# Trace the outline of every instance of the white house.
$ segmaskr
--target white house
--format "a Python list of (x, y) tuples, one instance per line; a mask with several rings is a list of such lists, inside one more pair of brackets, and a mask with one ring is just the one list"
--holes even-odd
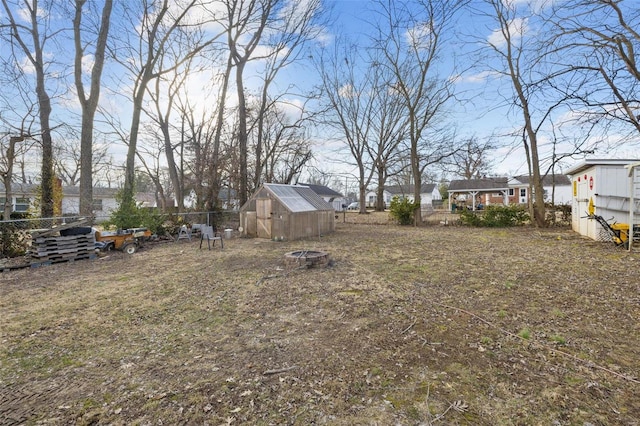
[[(545, 176), (542, 181), (544, 194), (543, 195), (545, 203), (552, 203), (556, 205), (569, 204), (572, 199), (571, 181), (567, 175), (559, 174)], [(529, 193), (529, 187), (531, 179), (529, 175), (512, 176), (508, 180), (509, 192), (508, 194), (510, 203), (523, 204), (528, 203)]]
[[(385, 186), (383, 192), (383, 198), (385, 206), (389, 206), (393, 197), (397, 196), (401, 198), (406, 198), (414, 202), (414, 186), (409, 184), (410, 185), (399, 185)], [(442, 197), (436, 184), (422, 184), (420, 193), (421, 205), (421, 209), (431, 209), (434, 205), (434, 201), (441, 201)], [(366, 195), (367, 206), (372, 207), (376, 206), (377, 195), (377, 191), (369, 191)]]
[[(105, 188), (93, 187), (93, 211), (96, 216), (106, 216), (110, 215), (112, 211), (118, 208), (116, 197), (119, 189), (109, 188)], [(79, 194), (79, 187), (62, 186), (63, 192), (61, 213), (64, 215), (75, 215), (79, 214), (80, 197)]]
[[(593, 205), (594, 215), (600, 216), (609, 223), (632, 223), (637, 226), (640, 222), (640, 167), (629, 169), (630, 165), (637, 164), (640, 160), (636, 159), (588, 159), (567, 170), (567, 174), (571, 176), (572, 188), (572, 229), (580, 234), (596, 240), (606, 240), (608, 233), (596, 220), (589, 218), (589, 204)], [(630, 202), (632, 198), (633, 194), (633, 205)]]

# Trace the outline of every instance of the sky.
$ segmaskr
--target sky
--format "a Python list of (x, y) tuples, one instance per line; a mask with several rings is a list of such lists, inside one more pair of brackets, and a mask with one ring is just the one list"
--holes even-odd
[[(503, 80), (474, 63), (473, 53), (484, 40), (499, 41), (495, 27), (476, 13), (464, 13), (456, 23), (458, 32), (464, 34), (464, 39), (453, 42), (443, 55), (442, 70), (451, 70), (449, 77), (455, 78), (458, 97), (463, 102), (452, 104), (446, 114), (450, 128), (455, 129), (458, 139), (476, 137), (481, 140), (491, 140), (503, 146), (492, 153), (493, 173), (497, 175), (514, 175), (527, 173), (526, 163), (520, 142), (512, 138), (499, 137), (521, 127), (521, 120), (516, 110), (497, 102), (500, 92), (509, 89)], [(364, 37), (368, 29), (367, 22), (370, 18), (375, 2), (368, 0), (325, 0), (327, 6), (334, 10), (333, 19), (318, 42), (324, 44), (335, 42), (343, 35), (353, 38)], [(316, 143), (317, 153), (317, 166), (331, 171), (338, 176), (350, 176), (354, 171), (352, 167), (336, 164), (336, 141), (325, 139), (317, 135)], [(282, 75), (281, 84), (296, 83), (303, 87), (309, 87), (317, 82), (317, 75), (307, 63), (292, 67)], [(127, 117), (130, 113), (121, 97), (111, 95), (104, 90), (100, 100), (109, 110), (119, 112), (123, 121), (123, 128), (128, 129)], [(601, 157), (634, 157), (636, 149), (622, 147), (619, 151), (598, 152), (594, 155)], [(108, 146), (116, 161), (122, 163), (126, 152), (126, 145), (112, 140)], [(202, 75), (190, 82), (194, 99), (202, 96)], [(535, 23), (517, 21), (517, 25), (529, 32), (536, 32)], [(66, 105), (73, 110), (75, 94), (69, 91), (63, 99), (69, 100)], [(542, 157), (548, 160), (551, 156), (543, 134), (542, 139), (543, 148)], [(580, 161), (578, 156), (564, 163), (567, 168)], [(607, 135), (615, 146), (619, 134)], [(291, 104), (301, 102), (290, 97)], [(523, 4), (525, 0), (508, 0)], [(480, 0), (474, 0), (474, 6), (480, 4)], [(453, 73), (454, 64), (458, 67), (458, 71)], [(246, 83), (251, 86), (251, 77)], [(75, 112), (79, 111), (76, 103)]]
[[(528, 173), (527, 163), (521, 141), (516, 138), (505, 136), (522, 127), (522, 119), (518, 110), (499, 101), (501, 93), (508, 93), (511, 89), (510, 82), (497, 77), (485, 68), (474, 62), (474, 53), (483, 42), (490, 41), (499, 45), (501, 36), (494, 23), (476, 13), (467, 11), (460, 16), (456, 24), (456, 31), (462, 36), (446, 50), (443, 68), (453, 67), (453, 60), (459, 69), (465, 69), (456, 78), (459, 97), (463, 102), (452, 105), (447, 116), (460, 139), (475, 137), (481, 140), (489, 140), (502, 146), (492, 152), (492, 169), (494, 175), (516, 175)], [(363, 22), (367, 20), (372, 2), (365, 0), (330, 0), (329, 4), (335, 8), (337, 19), (334, 28), (339, 28), (351, 35), (362, 34), (368, 26)], [(601, 148), (590, 157), (607, 158), (638, 158), (637, 149), (621, 143), (629, 138), (625, 135), (612, 133), (604, 137), (609, 139), (608, 145), (615, 147), (605, 150)], [(549, 125), (540, 134), (541, 156), (545, 165), (550, 163), (552, 157)], [(521, 29), (525, 37), (536, 33), (537, 27), (535, 21), (520, 19), (513, 22), (513, 28)], [(556, 170), (560, 172), (585, 159), (584, 155), (577, 155), (562, 161)], [(537, 9), (555, 2), (560, 4), (563, 0), (536, 0), (532, 2)], [(573, 150), (569, 145), (559, 145), (555, 151), (558, 156)], [(583, 130), (577, 127), (572, 129), (565, 125), (563, 130), (568, 133), (575, 132), (579, 133)], [(528, 0), (509, 0), (523, 6)], [(482, 9), (481, 1), (474, 0), (473, 6)]]

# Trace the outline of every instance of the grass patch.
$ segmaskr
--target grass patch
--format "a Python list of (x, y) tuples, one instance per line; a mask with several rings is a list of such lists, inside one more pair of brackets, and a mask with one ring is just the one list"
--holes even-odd
[[(494, 230), (452, 226), (404, 227), (391, 225), (386, 217), (382, 226), (338, 222), (336, 233), (300, 242), (277, 242), (248, 239), (226, 240), (224, 250), (198, 250), (198, 242), (154, 245), (128, 257), (115, 252), (104, 259), (15, 271), (0, 276), (0, 381), (4, 387), (2, 412), (18, 413), (16, 424), (155, 424), (161, 420), (166, 424), (470, 424), (552, 424), (559, 419), (565, 424), (632, 424), (640, 415), (640, 388), (622, 378), (591, 366), (600, 365), (631, 378), (640, 376), (640, 336), (632, 319), (640, 318), (640, 306), (636, 303), (637, 255), (621, 253), (607, 269), (592, 260), (602, 255), (603, 245), (564, 238), (547, 238), (545, 230), (522, 228)], [(283, 264), (284, 253), (304, 249), (327, 251), (334, 261), (327, 267), (288, 271)], [(519, 337), (533, 341), (538, 327), (555, 330), (541, 343), (565, 345), (566, 333), (570, 333), (573, 359), (512, 340), (506, 330), (518, 330)], [(496, 258), (511, 269), (495, 268)], [(376, 219), (371, 215), (356, 215), (358, 219)]]

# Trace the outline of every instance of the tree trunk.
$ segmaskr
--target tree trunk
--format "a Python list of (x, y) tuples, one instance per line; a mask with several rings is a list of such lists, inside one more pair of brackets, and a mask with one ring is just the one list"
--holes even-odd
[(94, 63), (91, 75), (89, 99), (85, 98), (84, 87), (82, 81), (82, 61), (84, 54), (81, 37), (81, 22), (85, 0), (76, 0), (76, 8), (74, 20), (75, 64), (75, 82), (82, 110), (82, 120), (80, 166), (79, 211), (81, 215), (89, 217), (93, 216), (93, 139), (94, 121), (100, 93), (100, 82), (104, 63), (106, 46), (110, 24), (110, 19), (112, 7), (112, 0), (105, 0), (94, 57)]
[(184, 209), (184, 194), (182, 181), (179, 177), (174, 154), (173, 147), (171, 143), (171, 137), (169, 131), (169, 124), (165, 121), (161, 121), (160, 125), (162, 134), (163, 134), (165, 155), (167, 161), (167, 165), (171, 181), (174, 187), (174, 191), (178, 210), (181, 213)]
[(41, 216), (45, 218), (53, 217), (54, 213), (54, 183), (53, 160), (53, 145), (51, 136), (50, 125), (51, 104), (50, 99), (44, 87), (44, 71), (41, 66), (36, 68), (38, 77), (36, 89), (39, 105), (39, 114), (41, 129), (42, 156), (41, 175), (42, 180), (41, 185)]
[(239, 189), (239, 201), (241, 206), (244, 205), (248, 198), (248, 163), (247, 140), (247, 120), (246, 101), (243, 84), (243, 72), (246, 62), (243, 59), (236, 64), (236, 81), (238, 100), (238, 116), (239, 122), (238, 127), (239, 170), (240, 175), (239, 178), (240, 182)]
[(92, 149), (93, 147), (93, 124), (94, 114), (90, 112), (87, 108), (83, 108), (82, 119), (81, 141), (80, 142), (81, 147), (80, 164), (80, 178), (79, 193), (80, 197), (79, 210), (80, 215), (88, 217), (93, 216), (93, 179), (92, 175), (93, 157)]
[(378, 168), (378, 182), (376, 194), (376, 204), (375, 209), (380, 212), (385, 210), (384, 191), (386, 180), (385, 172), (384, 168)]

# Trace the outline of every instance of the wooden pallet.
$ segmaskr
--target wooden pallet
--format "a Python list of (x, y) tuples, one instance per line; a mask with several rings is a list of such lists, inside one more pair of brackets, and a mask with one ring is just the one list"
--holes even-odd
[(45, 264), (73, 261), (95, 258), (95, 242), (93, 234), (81, 234), (81, 235), (37, 237), (34, 241), (31, 255), (32, 259), (31, 264), (38, 266)]
[(68, 262), (73, 262), (83, 260), (88, 260), (97, 258), (97, 256), (94, 252), (93, 254), (86, 254), (75, 256), (71, 256), (51, 257), (47, 259), (42, 259), (34, 260), (30, 263), (30, 267), (33, 268), (59, 263)]

